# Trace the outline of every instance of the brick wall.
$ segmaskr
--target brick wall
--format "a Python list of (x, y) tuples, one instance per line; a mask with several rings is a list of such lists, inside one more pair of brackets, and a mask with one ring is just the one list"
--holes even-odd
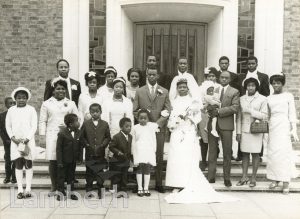
[[(299, 120), (300, 118), (300, 59), (300, 0), (285, 0), (284, 23), (284, 42), (283, 47), (284, 45), (283, 52), (283, 71), (286, 75), (286, 89), (290, 92), (295, 96), (297, 115)], [(300, 128), (298, 125), (298, 134), (300, 137)]]
[(1, 0), (0, 5), (0, 109), (1, 113), (5, 109), (3, 101), (5, 96), (9, 96), (13, 89), (19, 86), (24, 86), (31, 90), (32, 94), (32, 98), (29, 103), (35, 107), (38, 112), (42, 103), (45, 81), (51, 78), (57, 74), (55, 64), (58, 59), (62, 57), (62, 0)]
[(62, 0), (1, 0), (0, 7), (0, 94), (1, 98), (0, 102), (0, 111), (4, 110), (3, 98), (11, 93), (13, 89), (19, 86), (24, 86), (30, 89), (32, 93), (32, 98), (30, 102), (38, 111), (43, 100), (43, 94), (45, 81), (57, 74), (55, 64), (58, 58), (62, 57)]

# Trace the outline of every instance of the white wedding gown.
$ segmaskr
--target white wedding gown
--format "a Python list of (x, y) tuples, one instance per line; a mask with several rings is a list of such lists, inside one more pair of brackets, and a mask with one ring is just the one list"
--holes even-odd
[[(176, 125), (172, 132), (170, 142), (170, 146), (168, 154), (167, 170), (166, 175), (166, 186), (185, 188), (177, 193), (172, 193), (166, 196), (165, 199), (168, 203), (205, 203), (222, 202), (237, 201), (239, 199), (216, 192), (207, 180), (199, 168), (200, 152), (199, 140), (196, 133), (196, 126), (194, 125), (201, 121), (201, 114), (200, 109), (201, 105), (199, 105), (199, 112), (195, 114), (191, 120), (183, 121)], [(169, 120), (169, 127), (174, 126), (179, 115), (184, 114), (185, 110), (194, 102), (190, 96), (177, 96), (172, 104), (173, 110), (171, 113)]]

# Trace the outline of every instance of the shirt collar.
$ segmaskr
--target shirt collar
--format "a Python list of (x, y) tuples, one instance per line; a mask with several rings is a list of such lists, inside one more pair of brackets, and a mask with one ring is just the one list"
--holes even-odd
[(128, 141), (128, 135), (126, 135), (123, 131), (120, 131), (125, 137)]
[(69, 77), (65, 78), (64, 78), (59, 75), (58, 78), (65, 81), (69, 81), (71, 79)]
[[(257, 75), (257, 68), (255, 71), (251, 72), (248, 71), (247, 74), (248, 78), (249, 77), (252, 75)], [(248, 75), (249, 75), (249, 76), (248, 77)]]
[(229, 86), (229, 84), (223, 87), (222, 85), (222, 88), (224, 88), (224, 94)]
[(154, 92), (157, 88), (158, 84), (157, 83), (154, 85), (152, 86), (147, 80), (147, 84), (150, 91), (152, 90), (152, 87), (154, 87)]
[(178, 75), (183, 75), (187, 73), (187, 71), (183, 72), (183, 73), (178, 70)]

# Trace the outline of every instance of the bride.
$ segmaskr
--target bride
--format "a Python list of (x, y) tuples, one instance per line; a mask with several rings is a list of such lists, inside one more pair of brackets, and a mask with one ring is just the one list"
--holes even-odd
[(168, 154), (166, 177), (166, 186), (172, 187), (174, 188), (173, 192), (165, 197), (165, 200), (169, 203), (206, 203), (232, 201), (236, 201), (237, 199), (218, 193), (214, 190), (200, 170), (199, 168), (200, 154), (199, 140), (196, 132), (197, 125), (201, 120), (201, 112), (202, 104), (200, 100), (196, 100), (194, 95), (189, 92), (188, 81), (184, 78), (177, 79), (177, 90), (175, 99), (171, 102), (173, 109), (169, 118), (168, 126), (171, 132), (170, 146)]

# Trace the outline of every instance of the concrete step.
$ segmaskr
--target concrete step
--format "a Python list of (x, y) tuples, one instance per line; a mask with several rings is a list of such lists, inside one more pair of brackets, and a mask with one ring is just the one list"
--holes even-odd
[[(216, 191), (233, 191), (240, 192), (244, 191), (251, 192), (282, 192), (282, 184), (280, 184), (277, 188), (270, 190), (268, 187), (270, 183), (271, 182), (265, 181), (261, 181), (257, 180), (257, 186), (253, 188), (251, 188), (247, 185), (241, 186), (236, 186), (236, 185), (238, 181), (236, 180), (232, 180), (232, 187), (228, 188), (224, 186), (223, 181), (223, 179), (219, 178), (218, 177), (216, 183), (211, 184)], [(36, 178), (34, 178), (32, 182), (32, 189), (45, 189), (46, 192), (51, 188), (50, 179)], [(298, 181), (299, 182), (292, 181), (290, 184), (290, 192), (295, 192), (299, 193), (300, 191), (300, 182)], [(9, 183), (7, 184), (3, 184), (3, 178), (0, 178), (0, 189), (11, 189), (13, 186), (16, 190), (18, 185)], [(76, 190), (80, 190), (85, 189), (85, 180), (83, 179), (79, 179), (79, 183), (75, 184), (75, 188)], [(155, 180), (151, 180), (150, 183), (150, 189), (154, 189), (155, 184)], [(105, 188), (109, 188), (110, 184), (110, 182), (109, 181), (105, 181), (104, 186)], [(130, 189), (135, 188), (135, 184), (129, 184), (128, 187)], [(167, 187), (166, 189), (172, 189)]]

